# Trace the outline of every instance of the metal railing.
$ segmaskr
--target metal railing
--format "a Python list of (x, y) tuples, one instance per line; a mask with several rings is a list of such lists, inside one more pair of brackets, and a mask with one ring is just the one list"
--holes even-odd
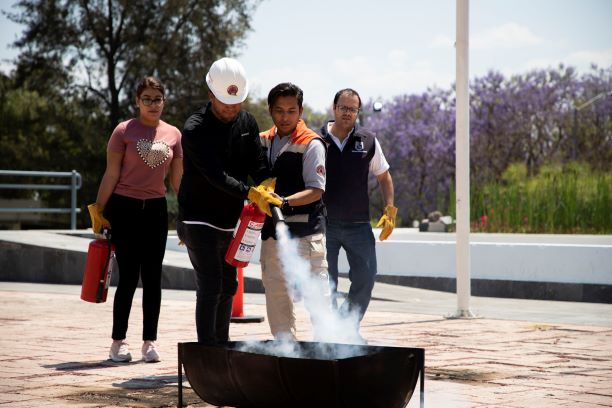
[(77, 190), (81, 188), (82, 184), (82, 177), (75, 169), (70, 172), (25, 171), (11, 170), (0, 170), (0, 176), (19, 176), (42, 177), (66, 177), (70, 178), (70, 184), (30, 184), (26, 183), (20, 184), (17, 183), (13, 184), (0, 183), (0, 189), (16, 189), (39, 190), (71, 190), (71, 208), (0, 208), (0, 213), (59, 213), (63, 214), (70, 213), (71, 221), (71, 229), (75, 230), (77, 225), (76, 218), (77, 213), (80, 213), (80, 208), (77, 207)]

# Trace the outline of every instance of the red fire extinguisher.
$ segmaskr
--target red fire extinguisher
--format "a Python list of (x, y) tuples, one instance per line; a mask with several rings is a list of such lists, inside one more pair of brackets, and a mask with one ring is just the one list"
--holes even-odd
[(115, 249), (111, 241), (110, 233), (105, 233), (107, 239), (98, 239), (91, 241), (89, 245), (82, 285), (81, 299), (93, 303), (102, 303), (106, 301), (107, 295), (112, 273), (112, 267)]
[(243, 268), (247, 266), (252, 256), (265, 221), (266, 215), (255, 204), (251, 203), (244, 206), (238, 221), (233, 233), (233, 237), (227, 250), (225, 256), (225, 260), (231, 265), (238, 268)]

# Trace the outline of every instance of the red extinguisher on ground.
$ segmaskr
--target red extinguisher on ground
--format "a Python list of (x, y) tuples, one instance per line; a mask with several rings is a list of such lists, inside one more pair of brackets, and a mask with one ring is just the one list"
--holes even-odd
[(93, 303), (102, 303), (106, 301), (112, 273), (112, 268), (115, 249), (111, 241), (110, 231), (104, 230), (105, 239), (98, 239), (91, 241), (89, 245), (86, 263), (83, 278), (81, 295), (81, 299)]
[(227, 250), (225, 256), (225, 260), (231, 265), (238, 268), (243, 268), (247, 266), (252, 256), (265, 221), (266, 214), (260, 210), (253, 202), (244, 206), (236, 226), (233, 233), (233, 237)]

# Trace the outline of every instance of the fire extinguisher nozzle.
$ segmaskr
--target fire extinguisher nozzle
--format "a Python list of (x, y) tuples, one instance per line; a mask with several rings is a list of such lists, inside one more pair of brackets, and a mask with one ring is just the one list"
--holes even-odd
[(284, 217), (280, 208), (275, 206), (270, 206), (270, 208), (272, 215), (273, 222), (275, 226), (280, 222), (286, 223)]

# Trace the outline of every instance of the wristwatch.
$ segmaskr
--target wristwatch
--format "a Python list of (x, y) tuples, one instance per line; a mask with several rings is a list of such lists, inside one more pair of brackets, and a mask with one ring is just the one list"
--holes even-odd
[(286, 209), (291, 206), (290, 205), (288, 199), (284, 197), (283, 197), (281, 207), (281, 211), (282, 209)]

